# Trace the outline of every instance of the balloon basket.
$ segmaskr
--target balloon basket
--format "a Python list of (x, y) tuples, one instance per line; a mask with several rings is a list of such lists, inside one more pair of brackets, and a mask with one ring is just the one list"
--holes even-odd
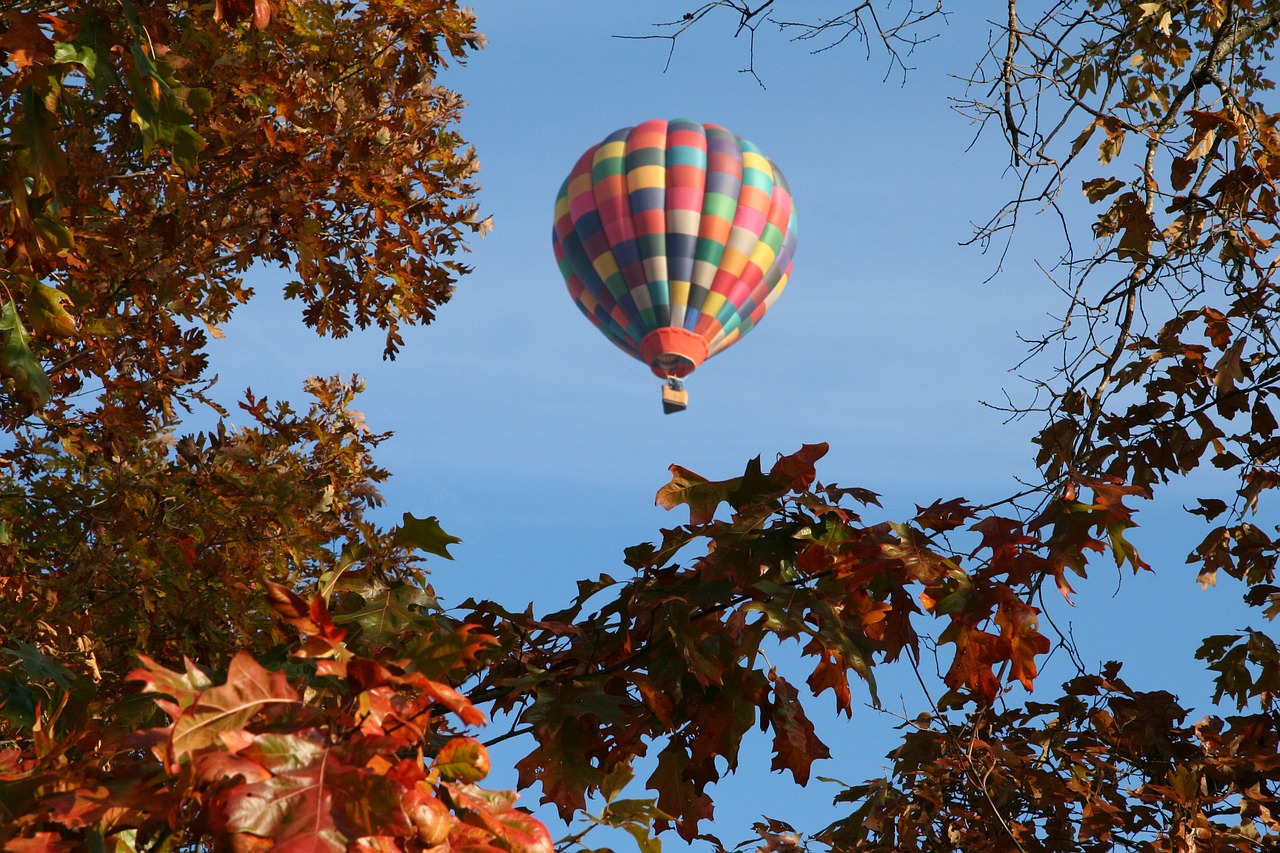
[(663, 414), (670, 414), (686, 410), (688, 402), (688, 393), (684, 388), (683, 380), (676, 377), (669, 377), (662, 389)]

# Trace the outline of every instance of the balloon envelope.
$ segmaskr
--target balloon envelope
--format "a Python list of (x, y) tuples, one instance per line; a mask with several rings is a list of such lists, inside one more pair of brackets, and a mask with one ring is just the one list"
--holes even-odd
[(553, 242), (557, 260), (574, 302), (607, 338), (664, 378), (685, 377), (706, 359), (731, 346), (754, 327), (782, 292), (789, 277), (796, 240), (796, 218), (791, 196), (782, 173), (755, 145), (720, 126), (683, 120), (653, 120), (615, 132), (582, 154), (561, 188), (556, 203)]

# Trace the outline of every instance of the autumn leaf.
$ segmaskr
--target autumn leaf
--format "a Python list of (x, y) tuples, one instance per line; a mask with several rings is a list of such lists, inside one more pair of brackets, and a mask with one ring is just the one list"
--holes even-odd
[(457, 821), (442, 801), (425, 786), (420, 784), (408, 792), (403, 801), (404, 810), (419, 841), (429, 848), (443, 843), (448, 837)]
[(798, 492), (808, 489), (816, 478), (815, 464), (829, 451), (828, 443), (804, 444), (799, 451), (789, 455), (781, 455), (770, 470), (769, 478), (787, 490)]
[(1124, 182), (1114, 178), (1095, 178), (1084, 182), (1083, 189), (1085, 195), (1091, 203), (1097, 203), (1125, 186)]
[(435, 516), (430, 516), (424, 519), (417, 519), (411, 513), (405, 512), (400, 526), (392, 529), (392, 537), (397, 544), (414, 548), (452, 560), (452, 556), (447, 551), (448, 545), (460, 543), (460, 539), (444, 532)]
[(177, 761), (217, 742), (222, 732), (240, 729), (270, 705), (297, 704), (302, 701), (283, 673), (267, 671), (247, 653), (241, 652), (232, 659), (225, 684), (201, 690), (175, 721), (170, 738), (172, 759)]
[(687, 842), (696, 835), (698, 822), (713, 818), (713, 803), (700, 786), (692, 785), (686, 775), (690, 764), (689, 755), (684, 746), (677, 742), (669, 745), (659, 753), (657, 766), (646, 782), (646, 787), (657, 792), (658, 809), (675, 817), (677, 831)]
[(829, 750), (817, 736), (812, 723), (805, 713), (796, 689), (780, 676), (775, 675), (771, 678), (773, 699), (768, 711), (768, 722), (774, 732), (772, 770), (789, 770), (797, 784), (804, 785), (808, 782), (811, 766), (814, 761), (830, 757)]
[[(64, 293), (37, 281), (31, 292), (27, 305), (31, 320), (33, 332), (37, 335), (44, 335), (52, 337), (70, 337), (78, 331), (75, 319), (65, 307), (70, 304), (70, 298)], [(69, 244), (70, 236), (67, 232), (66, 240)]]
[(175, 720), (182, 710), (192, 705), (203, 691), (213, 685), (212, 679), (189, 659), (184, 660), (185, 672), (179, 673), (168, 669), (160, 665), (145, 655), (139, 655), (139, 661), (143, 665), (128, 674), (126, 681), (141, 681), (146, 692), (168, 695), (177, 700), (177, 705), (161, 704)]
[(472, 738), (453, 738), (442, 747), (433, 762), (432, 767), (444, 778), (450, 781), (477, 782), (486, 777), (491, 769), (487, 749), (478, 741)]
[(333, 644), (341, 643), (346, 635), (346, 631), (336, 626), (333, 622), (324, 599), (318, 595), (308, 602), (284, 585), (268, 581), (266, 585), (268, 599), (273, 609), (283, 618), (305, 636), (313, 638), (322, 638)]
[(551, 853), (556, 847), (545, 825), (528, 813), (517, 809), (476, 811), (471, 812), (467, 815), (482, 825), (494, 838), (496, 847), (506, 853)]
[[(391, 777), (366, 768), (340, 767), (330, 778), (336, 795), (333, 800), (333, 819), (337, 830), (349, 839), (365, 839), (366, 845), (373, 845), (373, 839), (383, 837), (391, 850), (401, 850), (395, 841), (409, 834), (412, 827), (406, 807), (406, 791), (398, 781)], [(370, 849), (382, 849), (375, 846)]]
[(226, 795), (221, 824), (228, 835), (249, 835), (271, 840), (273, 850), (343, 852), (348, 839), (339, 831), (334, 819), (335, 781), (342, 767), (330, 749), (311, 739), (297, 735), (261, 735), (240, 753), (273, 773), (269, 779), (233, 787)]
[(61, 835), (52, 832), (42, 831), (28, 837), (18, 837), (7, 841), (4, 850), (10, 853), (69, 853), (82, 848), (80, 841), (63, 839)]
[(1113, 116), (1106, 116), (1099, 119), (1097, 123), (1106, 133), (1106, 137), (1099, 147), (1099, 162), (1103, 165), (1110, 163), (1121, 152), (1125, 138), (1126, 130), (1123, 124)]
[(712, 482), (679, 465), (673, 464), (668, 468), (672, 475), (671, 481), (657, 492), (656, 504), (666, 510), (671, 510), (680, 505), (688, 505), (691, 525), (703, 525), (711, 522), (719, 504), (729, 500), (729, 494), (737, 485), (736, 480)]
[(952, 663), (944, 677), (944, 681), (953, 691), (968, 690), (983, 701), (992, 701), (999, 691), (999, 683), (992, 666), (1009, 658), (1009, 639), (991, 634), (972, 625), (963, 617), (953, 618), (939, 637), (939, 644), (954, 644), (956, 650)]
[(964, 498), (957, 498), (944, 502), (937, 499), (927, 507), (916, 506), (917, 513), (914, 520), (921, 528), (938, 532), (944, 532), (957, 528), (974, 515), (974, 510)]
[(1000, 628), (1002, 638), (1008, 642), (1010, 667), (1010, 680), (1018, 680), (1026, 690), (1032, 690), (1038, 670), (1036, 656), (1048, 654), (1050, 647), (1050, 641), (1038, 631), (1038, 610), (1012, 595), (1005, 595), (993, 619)]
[(1232, 393), (1235, 389), (1238, 382), (1242, 382), (1246, 379), (1241, 357), (1243, 349), (1247, 339), (1243, 336), (1239, 336), (1234, 341), (1225, 351), (1213, 368), (1213, 385), (1218, 391), (1220, 396)]

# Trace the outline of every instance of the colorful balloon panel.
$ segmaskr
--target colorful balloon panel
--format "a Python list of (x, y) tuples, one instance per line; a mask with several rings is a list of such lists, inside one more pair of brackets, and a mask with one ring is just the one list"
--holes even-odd
[(786, 287), (796, 244), (796, 217), (791, 195), (781, 171), (752, 143), (719, 126), (683, 120), (652, 120), (611, 134), (581, 156), (561, 187), (556, 203), (553, 242), (555, 255), (571, 296), (586, 317), (611, 341), (664, 378), (687, 376), (705, 359), (731, 346), (755, 326)]

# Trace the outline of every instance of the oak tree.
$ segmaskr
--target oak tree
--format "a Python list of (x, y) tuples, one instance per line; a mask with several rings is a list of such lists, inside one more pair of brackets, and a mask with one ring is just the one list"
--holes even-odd
[[(1280, 446), (1275, 411), (1280, 389), (1280, 347), (1276, 346), (1280, 147), (1271, 65), (1280, 35), (1280, 6), (1267, 0), (1186, 0), (1132, 3), (1109, 0), (1005, 0), (998, 11), (958, 106), (987, 132), (998, 134), (1018, 183), (1012, 198), (980, 226), (973, 241), (1004, 255), (1024, 218), (1046, 208), (1062, 222), (1061, 255), (1039, 259), (1063, 297), (1060, 324), (1031, 343), (1038, 403), (1010, 411), (1045, 418), (1034, 445), (1041, 478), (1026, 491), (978, 512), (962, 504), (933, 504), (905, 530), (957, 566), (940, 598), (928, 590), (916, 600), (949, 621), (937, 640), (956, 645), (943, 697), (908, 726), (889, 776), (848, 787), (837, 798), (850, 812), (810, 838), (818, 846), (867, 850), (1268, 850), (1280, 837), (1276, 691), (1280, 657), (1266, 625), (1206, 638), (1196, 657), (1215, 675), (1216, 695), (1226, 714), (1193, 721), (1168, 691), (1138, 692), (1121, 680), (1119, 663), (1077, 674), (1056, 698), (1001, 696), (1000, 680), (1030, 681), (1043, 641), (993, 604), (978, 582), (994, 580), (1001, 595), (1043, 608), (1049, 582), (1069, 596), (1071, 574), (1084, 574), (1094, 551), (1136, 570), (1179, 571), (1178, 566), (1148, 566), (1124, 536), (1134, 517), (1124, 502), (1130, 494), (1159, 498), (1168, 484), (1204, 467), (1228, 473), (1235, 485), (1200, 497), (1189, 511), (1215, 524), (1189, 557), (1205, 587), (1228, 575), (1241, 583), (1244, 601), (1268, 622), (1280, 612), (1277, 527), (1267, 522), (1267, 495), (1280, 484)], [(662, 34), (674, 51), (689, 28), (727, 19), (739, 34), (775, 27), (821, 50), (860, 41), (904, 73), (912, 51), (944, 33), (947, 15), (973, 13), (958, 4), (861, 2), (819, 20), (799, 3), (722, 0), (693, 7)], [(768, 847), (801, 842), (787, 827), (760, 825)], [(1080, 196), (1098, 211), (1081, 217)]]

